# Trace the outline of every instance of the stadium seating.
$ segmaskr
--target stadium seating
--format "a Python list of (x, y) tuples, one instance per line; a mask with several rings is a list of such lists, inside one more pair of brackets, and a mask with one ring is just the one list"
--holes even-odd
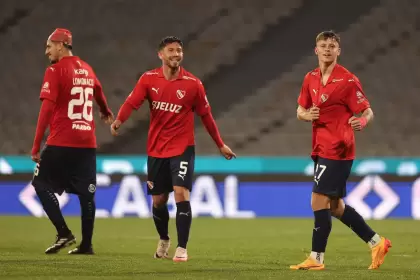
[[(34, 134), (39, 106), (38, 96), (44, 70), (47, 65), (46, 59), (43, 55), (45, 40), (55, 27), (67, 27), (73, 31), (75, 53), (85, 59), (93, 66), (101, 80), (112, 109), (116, 112), (142, 72), (159, 65), (156, 54), (156, 45), (163, 36), (171, 34), (182, 37), (185, 42), (186, 57), (185, 64), (188, 69), (204, 80), (217, 72), (221, 65), (236, 63), (239, 52), (261, 39), (261, 35), (269, 26), (278, 22), (280, 18), (293, 15), (294, 10), (306, 4), (303, 0), (278, 1), (274, 0), (254, 1), (229, 0), (201, 1), (186, 0), (174, 1), (156, 0), (152, 2), (129, 0), (106, 1), (94, 0), (90, 1), (76, 0), (70, 2), (18, 0), (0, 2), (0, 22), (9, 18), (17, 8), (31, 11), (16, 24), (8, 26), (6, 31), (0, 34), (0, 59), (7, 68), (6, 75), (1, 75), (0, 130), (2, 137), (0, 144), (0, 154), (23, 154), (29, 152)], [(382, 0), (381, 4), (349, 26), (342, 34), (342, 57), (340, 61), (350, 70), (359, 76), (376, 114), (375, 124), (362, 133), (357, 134), (358, 144), (358, 155), (368, 156), (383, 155), (412, 155), (416, 153), (417, 141), (414, 128), (420, 121), (416, 114), (416, 102), (407, 102), (417, 98), (420, 84), (416, 74), (420, 60), (419, 40), (420, 26), (420, 3), (414, 0)], [(216, 120), (226, 142), (242, 155), (307, 155), (310, 150), (311, 129), (308, 124), (296, 121), (296, 100), (303, 77), (308, 71), (316, 67), (316, 58), (312, 56), (303, 57), (289, 71), (272, 80), (240, 102), (234, 104)], [(203, 128), (199, 128), (196, 133), (198, 154), (213, 154), (217, 152), (211, 139)], [(98, 125), (99, 143), (108, 143), (113, 140), (106, 126)], [(145, 105), (126, 125), (131, 128), (137, 121), (149, 119)]]
[[(362, 133), (358, 134), (358, 155), (368, 156), (383, 155), (412, 155), (417, 145), (412, 128), (417, 126), (418, 120), (415, 113), (416, 106), (407, 104), (407, 100), (414, 99), (419, 87), (419, 80), (414, 77), (420, 61), (418, 35), (415, 24), (420, 15), (419, 3), (412, 1), (396, 1), (388, 0), (352, 25), (342, 34), (343, 64), (358, 75), (371, 102), (377, 117), (374, 125)], [(304, 75), (310, 70), (316, 67), (316, 58), (311, 56), (304, 58), (288, 73), (270, 82), (243, 102), (238, 104), (217, 119), (219, 127), (227, 142), (233, 146), (239, 154), (254, 155), (307, 155), (311, 148), (311, 126), (296, 120), (296, 101)], [(199, 147), (198, 152), (203, 154), (214, 153), (214, 148), (204, 130), (198, 129), (197, 136)]]
[[(26, 74), (22, 74), (21, 67), (13, 67), (7, 75), (0, 78), (3, 85), (2, 95), (14, 100), (22, 108), (17, 111), (2, 102), (1, 129), (7, 135), (0, 145), (0, 152), (5, 153), (26, 153), (31, 145), (39, 106), (38, 95), (43, 74), (46, 64), (43, 47), (47, 37), (55, 27), (65, 27), (71, 29), (74, 34), (74, 47), (75, 53), (85, 59), (93, 66), (102, 82), (112, 109), (116, 111), (134, 85), (140, 73), (159, 65), (159, 61), (155, 55), (157, 44), (162, 37), (169, 34), (175, 34), (187, 40), (186, 50), (192, 55), (185, 62), (200, 78), (217, 70), (218, 65), (234, 61), (235, 53), (248, 44), (258, 40), (259, 35), (266, 25), (272, 24), (301, 4), (300, 0), (277, 1), (269, 0), (255, 2), (234, 0), (226, 1), (197, 1), (187, 0), (166, 2), (162, 0), (150, 2), (138, 1), (89, 1), (77, 0), (61, 4), (52, 0), (45, 0), (36, 7), (31, 15), (2, 36), (8, 44), (0, 44), (0, 53), (5, 64), (24, 66)], [(103, 144), (112, 140), (108, 128), (98, 125), (98, 137)], [(147, 108), (143, 108), (140, 113), (135, 115), (126, 125), (131, 127), (137, 119), (147, 119)], [(198, 71), (204, 63), (207, 67)], [(204, 53), (203, 45), (209, 46)], [(14, 129), (9, 123), (14, 123)]]
[(0, 35), (7, 32), (10, 27), (14, 25), (19, 24), (19, 20), (29, 15), (34, 8), (38, 5), (37, 1), (19, 0), (15, 0), (13, 1), (0, 1)]

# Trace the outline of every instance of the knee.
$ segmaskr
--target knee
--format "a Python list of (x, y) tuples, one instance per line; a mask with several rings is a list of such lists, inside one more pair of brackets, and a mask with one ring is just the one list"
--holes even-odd
[(176, 203), (185, 201), (189, 201), (190, 195), (190, 194), (189, 190), (183, 187), (176, 186), (174, 187), (174, 191), (175, 199)]
[(168, 194), (162, 194), (158, 195), (153, 195), (153, 207), (155, 208), (159, 208), (165, 205), (167, 205), (166, 204), (168, 200)]
[(324, 209), (328, 209), (330, 206), (330, 201), (329, 197), (326, 196), (321, 194), (316, 193), (312, 193), (311, 204), (312, 210), (315, 211), (321, 210)]
[(335, 217), (336, 218), (340, 219), (341, 218), (343, 214), (343, 210), (338, 208), (333, 208), (335, 209), (331, 209), (331, 215)]
[(341, 219), (341, 218), (343, 215), (345, 207), (345, 205), (342, 199), (335, 200), (331, 201), (331, 215), (335, 217), (336, 218)]

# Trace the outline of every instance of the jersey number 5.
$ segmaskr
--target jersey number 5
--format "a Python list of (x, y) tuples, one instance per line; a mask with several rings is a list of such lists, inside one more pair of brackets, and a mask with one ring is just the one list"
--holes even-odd
[[(73, 87), (70, 92), (72, 96), (75, 95), (79, 94), (79, 98), (77, 99), (73, 99), (69, 102), (68, 107), (68, 117), (72, 120), (81, 120), (83, 119), (89, 122), (93, 120), (92, 110), (93, 102), (89, 99), (89, 95), (93, 95), (93, 88), (87, 87), (88, 88), (78, 87)], [(83, 108), (82, 113), (74, 113), (74, 107), (76, 106), (83, 106)]]
[(180, 164), (180, 168), (179, 172), (178, 177), (182, 178), (183, 181), (186, 174), (187, 174), (188, 168), (188, 162), (186, 161), (181, 161)]

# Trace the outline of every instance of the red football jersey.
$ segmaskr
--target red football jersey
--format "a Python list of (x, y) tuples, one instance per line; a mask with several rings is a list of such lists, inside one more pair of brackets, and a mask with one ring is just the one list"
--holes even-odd
[(200, 117), (210, 112), (210, 106), (207, 100), (204, 88), (200, 80), (182, 68), (177, 79), (169, 82), (164, 76), (162, 68), (158, 68), (144, 73), (140, 78), (132, 92), (126, 100), (137, 110), (146, 99), (149, 101), (150, 115), (150, 124), (148, 138), (147, 151), (149, 156), (164, 158), (176, 156), (181, 154), (185, 151), (186, 147), (195, 144), (194, 135), (194, 110)]
[(334, 68), (325, 87), (322, 83), (320, 69), (318, 68), (310, 72), (305, 76), (298, 100), (298, 104), (307, 110), (314, 105), (320, 108), (320, 115), (319, 119), (313, 122), (312, 157), (318, 156), (329, 159), (340, 160), (349, 160), (355, 158), (355, 140), (354, 133), (348, 121), (353, 115), (358, 114), (370, 107), (369, 102), (364, 93), (361, 84), (356, 76), (342, 66), (337, 64)]
[(103, 94), (102, 87), (93, 70), (88, 64), (76, 56), (69, 56), (63, 58), (55, 64), (47, 68), (45, 74), (40, 96), (40, 100), (47, 99), (52, 101), (56, 104), (50, 124), (50, 133), (47, 140), (47, 145), (73, 147), (96, 148), (95, 126), (93, 116), (92, 108), (94, 95), (99, 94)]

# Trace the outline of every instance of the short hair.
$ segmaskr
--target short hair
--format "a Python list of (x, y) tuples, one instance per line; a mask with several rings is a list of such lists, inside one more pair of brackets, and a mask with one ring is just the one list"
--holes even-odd
[(159, 45), (158, 49), (161, 50), (166, 46), (169, 44), (173, 43), (177, 43), (181, 45), (181, 47), (183, 47), (183, 43), (181, 39), (175, 36), (166, 36), (168, 37), (164, 37), (159, 44)]
[(332, 30), (328, 30), (330, 31), (324, 31), (320, 33), (316, 36), (316, 43), (321, 40), (325, 40), (330, 39), (335, 40), (340, 46), (340, 36)]
[(69, 45), (65, 43), (63, 43), (63, 46), (69, 50), (73, 50), (73, 46), (71, 45)]

